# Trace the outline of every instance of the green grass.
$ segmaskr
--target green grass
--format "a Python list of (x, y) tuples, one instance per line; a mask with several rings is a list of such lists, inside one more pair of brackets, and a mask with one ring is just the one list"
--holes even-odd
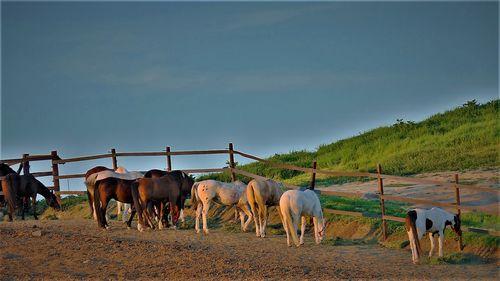
[[(318, 168), (339, 171), (358, 171), (375, 172), (377, 163), (382, 165), (384, 173), (398, 175), (407, 175), (425, 172), (456, 171), (484, 168), (499, 168), (500, 137), (499, 110), (500, 100), (496, 99), (485, 104), (479, 104), (475, 101), (470, 101), (459, 107), (452, 110), (434, 115), (420, 122), (405, 121), (399, 118), (392, 126), (379, 127), (361, 134), (329, 144), (320, 145), (316, 151), (295, 151), (284, 154), (276, 154), (266, 159), (271, 161), (290, 164), (302, 167), (311, 167), (312, 161), (316, 159), (318, 163)], [(264, 163), (255, 162), (237, 167), (242, 170), (289, 183), (302, 186), (308, 185), (310, 181), (310, 175), (301, 172), (275, 168), (269, 166)], [(318, 174), (318, 185), (325, 185), (360, 180), (355, 178), (336, 179), (332, 177), (323, 177)], [(230, 181), (230, 174), (203, 175), (200, 179), (212, 178), (224, 181)], [(249, 181), (248, 177), (238, 177), (244, 181)]]

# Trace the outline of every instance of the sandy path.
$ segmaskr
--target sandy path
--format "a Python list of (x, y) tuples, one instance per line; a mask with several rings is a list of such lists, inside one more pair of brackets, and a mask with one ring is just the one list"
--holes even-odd
[[(128, 279), (213, 280), (264, 280), (304, 280), (369, 279), (400, 279), (404, 280), (425, 279), (451, 279), (492, 280), (498, 277), (498, 268), (495, 263), (468, 265), (427, 265), (411, 266), (409, 250), (384, 249), (378, 245), (338, 246), (326, 245), (315, 246), (310, 233), (306, 238), (306, 245), (300, 249), (286, 247), (286, 239), (282, 236), (274, 235), (264, 239), (256, 239), (253, 233), (233, 233), (219, 229), (213, 230), (209, 236), (198, 235), (192, 230), (174, 230), (152, 231), (141, 233), (135, 230), (127, 230), (121, 223), (113, 222), (112, 229), (108, 231), (98, 230), (93, 220), (83, 220), (30, 221), (0, 222), (0, 280), (49, 279)], [(42, 231), (42, 237), (33, 237), (31, 233), (37, 229)], [(32, 228), (35, 223), (39, 228)]]

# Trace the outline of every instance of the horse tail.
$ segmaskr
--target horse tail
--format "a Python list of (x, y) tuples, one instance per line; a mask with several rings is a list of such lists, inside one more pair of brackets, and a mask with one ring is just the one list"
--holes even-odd
[(94, 215), (95, 210), (94, 205), (93, 195), (91, 195), (91, 190), (93, 190), (93, 187), (90, 182), (89, 183), (87, 179), (85, 180), (85, 184), (87, 188), (87, 193), (88, 201), (90, 209), (90, 216), (93, 218), (95, 218)]
[(133, 199), (133, 203), (138, 217), (138, 229), (141, 230), (140, 227), (142, 227), (141, 224), (143, 224), (143, 210), (139, 200), (139, 194), (138, 190), (139, 186), (139, 181), (135, 180), (131, 185), (131, 194)]
[(406, 228), (408, 232), (412, 232), (408, 235), (411, 235), (410, 240), (413, 239), (415, 242), (415, 248), (417, 257), (420, 257), (420, 253), (422, 252), (420, 244), (417, 230), (416, 226), (416, 222), (417, 216), (416, 211), (408, 211), (405, 220)]
[(255, 180), (254, 182), (253, 180), (249, 182), (246, 189), (248, 205), (249, 205), (253, 216), (255, 221), (257, 222), (257, 216), (258, 216), (256, 208), (257, 202), (256, 203), (255, 192)]
[(200, 202), (197, 201), (199, 201), (198, 194), (197, 190), (199, 182), (195, 182), (192, 186), (191, 191), (191, 204), (193, 209), (196, 210)]
[[(4, 199), (7, 203), (8, 204), (9, 216), (9, 220), (11, 220), (16, 208), (16, 191), (18, 187), (14, 186), (17, 183), (11, 179), (14, 177), (18, 176), (13, 174), (9, 174), (5, 176), (5, 180), (3, 181), (2, 182), (2, 187), (4, 194)], [(15, 179), (18, 180), (19, 182), (19, 179)]]
[(99, 187), (100, 181), (96, 181), (94, 184), (93, 191), (94, 189), (93, 196), (94, 210), (96, 214), (98, 225), (102, 227), (105, 227), (105, 222), (106, 218), (102, 216), (102, 210), (101, 206), (100, 197)]

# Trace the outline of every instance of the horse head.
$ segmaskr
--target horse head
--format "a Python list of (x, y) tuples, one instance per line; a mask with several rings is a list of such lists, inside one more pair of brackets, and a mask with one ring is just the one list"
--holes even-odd
[(56, 196), (52, 193), (51, 192), (48, 200), (48, 205), (53, 208), (57, 210), (60, 210), (61, 208), (60, 204), (59, 204)]
[(459, 236), (462, 236), (461, 225), (460, 215), (456, 215), (455, 214), (453, 223), (451, 225), (452, 230)]
[(324, 218), (318, 220), (320, 225), (317, 227), (321, 229), (318, 232), (319, 240), (322, 241), (324, 239), (325, 235), (326, 223), (326, 219)]

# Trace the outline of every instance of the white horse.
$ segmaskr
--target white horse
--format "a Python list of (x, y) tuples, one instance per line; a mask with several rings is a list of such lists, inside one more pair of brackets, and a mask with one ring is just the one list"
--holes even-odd
[(425, 233), (429, 233), (429, 237), (431, 245), (431, 248), (428, 256), (431, 257), (435, 248), (434, 235), (438, 233), (439, 239), (439, 256), (443, 257), (444, 231), (447, 225), (450, 225), (452, 229), (459, 237), (463, 234), (460, 228), (461, 224), (459, 216), (446, 211), (440, 208), (422, 209), (417, 209), (408, 210), (406, 217), (406, 227), (412, 253), (412, 260), (414, 264), (419, 263), (420, 253), (422, 252), (419, 241)]
[[(272, 180), (260, 180), (254, 179), (248, 183), (246, 190), (248, 202), (250, 206), (255, 224), (256, 232), (256, 236), (264, 238), (265, 236), (265, 230), (268, 220), (268, 213), (269, 215), (268, 207), (275, 206), (279, 206), (280, 199), (283, 193), (281, 189), (282, 185), (279, 183)], [(278, 209), (278, 213), (282, 216)]]
[[(306, 223), (306, 217), (313, 217), (315, 238), (316, 244), (320, 244), (324, 237), (325, 233), (325, 221), (318, 196), (313, 191), (309, 190), (302, 191), (298, 190), (287, 190), (281, 197), (279, 204), (281, 212), (283, 226), (287, 235), (287, 245), (291, 247), (290, 236), (292, 237), (294, 243), (298, 247), (304, 243), (303, 239)], [(301, 218), (301, 231), (300, 242), (297, 238), (297, 227), (299, 220)]]
[[(213, 180), (204, 180), (206, 181), (197, 182), (193, 184), (191, 192), (192, 201), (191, 202), (193, 207), (196, 211), (195, 229), (198, 234), (200, 232), (199, 221), (200, 216), (202, 215), (203, 223), (203, 230), (207, 235), (209, 232), (207, 222), (207, 215), (212, 201), (222, 205), (231, 206), (235, 206), (240, 214), (241, 226), (242, 231), (246, 231), (247, 228), (252, 218), (252, 214), (249, 208), (246, 195), (246, 186), (242, 181), (237, 181), (230, 183), (221, 182)], [(246, 222), (244, 220), (245, 214), (249, 217)]]

